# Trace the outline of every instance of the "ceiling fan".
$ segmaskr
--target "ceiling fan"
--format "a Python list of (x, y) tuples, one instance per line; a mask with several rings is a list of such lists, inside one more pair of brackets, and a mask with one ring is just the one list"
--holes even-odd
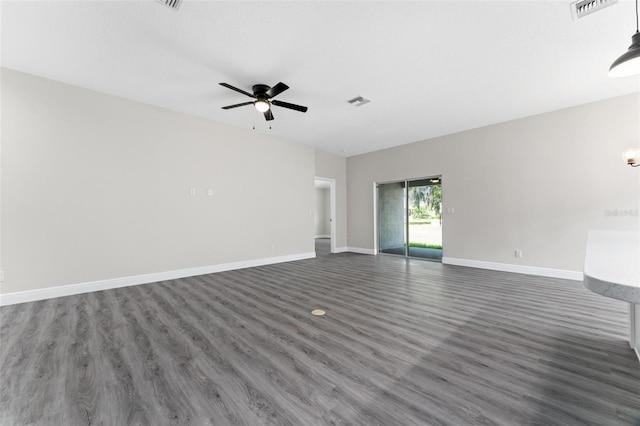
[(307, 107), (271, 99), (289, 88), (290, 87), (281, 82), (277, 83), (273, 88), (263, 84), (257, 84), (252, 87), (253, 94), (247, 92), (243, 90), (222, 82), (221, 81), (220, 85), (255, 99), (255, 101), (250, 101), (222, 107), (222, 109), (230, 109), (253, 104), (256, 109), (264, 114), (266, 120), (269, 121), (275, 119), (271, 111), (271, 105), (282, 107), (305, 113), (308, 109)]

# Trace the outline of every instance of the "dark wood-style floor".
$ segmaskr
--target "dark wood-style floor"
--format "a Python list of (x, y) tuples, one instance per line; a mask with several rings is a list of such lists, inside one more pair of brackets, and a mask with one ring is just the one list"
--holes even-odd
[[(371, 256), (343, 253), (300, 261), (9, 306), (1, 308), (0, 407), (2, 425), (176, 425), (239, 424), (330, 425), (640, 425), (640, 365), (626, 342), (626, 304), (590, 293), (578, 282), (480, 270), (386, 256)], [(328, 312), (324, 318), (309, 315), (315, 307)]]

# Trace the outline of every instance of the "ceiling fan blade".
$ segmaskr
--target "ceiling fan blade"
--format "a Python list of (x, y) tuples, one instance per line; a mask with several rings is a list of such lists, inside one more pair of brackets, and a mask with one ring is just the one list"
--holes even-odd
[(276, 100), (272, 100), (271, 103), (274, 105), (294, 110), (302, 112), (307, 112), (308, 108), (308, 107), (289, 103), (281, 101)]
[(281, 82), (279, 82), (273, 87), (269, 89), (266, 93), (266, 95), (270, 98), (272, 98), (283, 92), (289, 88), (290, 87), (285, 84)]
[(242, 103), (226, 106), (220, 108), (224, 109), (226, 109), (225, 110), (234, 108), (243, 106), (250, 105), (254, 103), (253, 101), (250, 101)]
[(220, 82), (222, 83), (218, 83), (222, 86), (230, 89), (243, 94), (252, 98), (257, 98), (252, 94), (251, 94), (241, 89), (235, 87), (223, 82)]
[(264, 114), (266, 121), (270, 121), (274, 120), (274, 117), (270, 108), (269, 110), (265, 111)]

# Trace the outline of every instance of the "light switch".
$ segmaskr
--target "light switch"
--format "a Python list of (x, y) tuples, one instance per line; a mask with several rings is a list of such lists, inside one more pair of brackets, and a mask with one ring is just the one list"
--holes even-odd
[(209, 188), (208, 191), (208, 196), (213, 196), (214, 194), (214, 190), (211, 188)]
[(196, 194), (196, 189), (194, 188), (190, 188), (190, 194), (191, 196), (195, 196)]

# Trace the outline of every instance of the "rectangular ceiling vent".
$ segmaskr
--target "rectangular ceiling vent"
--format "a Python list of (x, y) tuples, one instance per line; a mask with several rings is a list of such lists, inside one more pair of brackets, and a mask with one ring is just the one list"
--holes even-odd
[(177, 11), (182, 3), (182, 0), (156, 0), (159, 2)]
[(363, 96), (359, 96), (357, 97), (356, 97), (347, 101), (347, 102), (356, 107), (361, 106), (371, 101), (367, 99), (362, 97)]
[(574, 20), (578, 19), (603, 9), (614, 4), (618, 2), (618, 0), (582, 0), (571, 3), (571, 8), (572, 16)]

